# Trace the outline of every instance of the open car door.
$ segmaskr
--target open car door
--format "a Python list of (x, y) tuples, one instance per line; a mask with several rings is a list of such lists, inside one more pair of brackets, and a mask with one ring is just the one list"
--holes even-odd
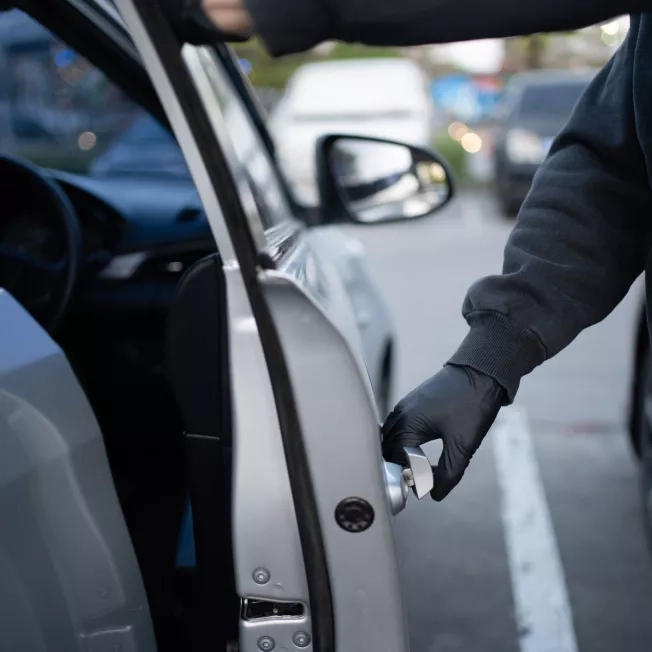
[(407, 496), (400, 470), (391, 469), (382, 461), (378, 419), (370, 382), (362, 361), (354, 318), (340, 279), (310, 246), (305, 227), (292, 216), (292, 201), (286, 193), (264, 134), (243, 101), (247, 90), (227, 47), (196, 47), (178, 43), (156, 2), (149, 0), (116, 0), (116, 4), (138, 48), (189, 165), (217, 242), (225, 277), (234, 440), (232, 501), (234, 565), (237, 592), (242, 602), (239, 630), (239, 652), (306, 649), (321, 652), (404, 652), (408, 647), (402, 591), (392, 529), (392, 514)]

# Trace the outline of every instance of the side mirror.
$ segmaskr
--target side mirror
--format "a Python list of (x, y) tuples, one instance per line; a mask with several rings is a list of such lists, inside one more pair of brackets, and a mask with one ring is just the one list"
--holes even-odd
[(321, 203), (322, 223), (349, 222), (364, 224), (409, 220), (427, 217), (445, 206), (454, 196), (454, 184), (451, 171), (446, 161), (431, 151), (397, 142), (362, 136), (328, 135), (318, 141), (316, 154), (317, 179)]

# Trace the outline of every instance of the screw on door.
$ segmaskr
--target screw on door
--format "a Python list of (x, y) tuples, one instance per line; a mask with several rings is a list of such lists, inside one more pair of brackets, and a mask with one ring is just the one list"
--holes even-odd
[(258, 640), (257, 645), (261, 652), (270, 652), (275, 649), (275, 640), (268, 636), (263, 636)]
[(253, 579), (256, 584), (261, 585), (267, 584), (270, 580), (270, 572), (265, 568), (260, 567), (255, 569), (252, 575)]
[(311, 638), (308, 633), (303, 631), (298, 631), (293, 636), (293, 642), (297, 648), (304, 648), (308, 646), (311, 642)]
[(373, 523), (375, 518), (375, 514), (372, 505), (362, 498), (352, 497), (343, 500), (339, 503), (335, 511), (335, 519), (339, 526), (346, 531), (352, 533), (360, 533), (369, 529)]

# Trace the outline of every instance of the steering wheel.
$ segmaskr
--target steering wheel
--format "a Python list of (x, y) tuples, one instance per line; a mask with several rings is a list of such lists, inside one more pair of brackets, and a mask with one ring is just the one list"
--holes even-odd
[[(0, 222), (0, 288), (6, 289), (48, 332), (55, 329), (70, 302), (79, 274), (82, 258), (82, 241), (79, 221), (70, 200), (56, 182), (31, 163), (3, 154), (0, 158), (0, 186), (3, 191), (3, 203), (7, 212)], [(12, 218), (12, 210), (18, 212), (17, 220)]]

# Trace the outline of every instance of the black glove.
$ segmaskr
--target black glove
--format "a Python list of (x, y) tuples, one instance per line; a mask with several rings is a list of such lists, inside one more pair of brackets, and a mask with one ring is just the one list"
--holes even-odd
[(202, 5), (202, 0), (159, 0), (160, 5), (177, 37), (180, 41), (195, 45), (208, 45), (218, 42), (242, 42), (248, 40), (248, 37), (238, 34), (228, 34), (221, 31), (205, 14)]
[(440, 372), (407, 395), (394, 409), (383, 426), (383, 452), (386, 460), (400, 464), (404, 462), (403, 448), (420, 446), (430, 441), (442, 439), (444, 447), (438, 465), (433, 468), (434, 486), (430, 495), (437, 501), (443, 500), (460, 481), (472, 457), (479, 447), (507, 398), (505, 390), (492, 378), (467, 367), (447, 365)]

